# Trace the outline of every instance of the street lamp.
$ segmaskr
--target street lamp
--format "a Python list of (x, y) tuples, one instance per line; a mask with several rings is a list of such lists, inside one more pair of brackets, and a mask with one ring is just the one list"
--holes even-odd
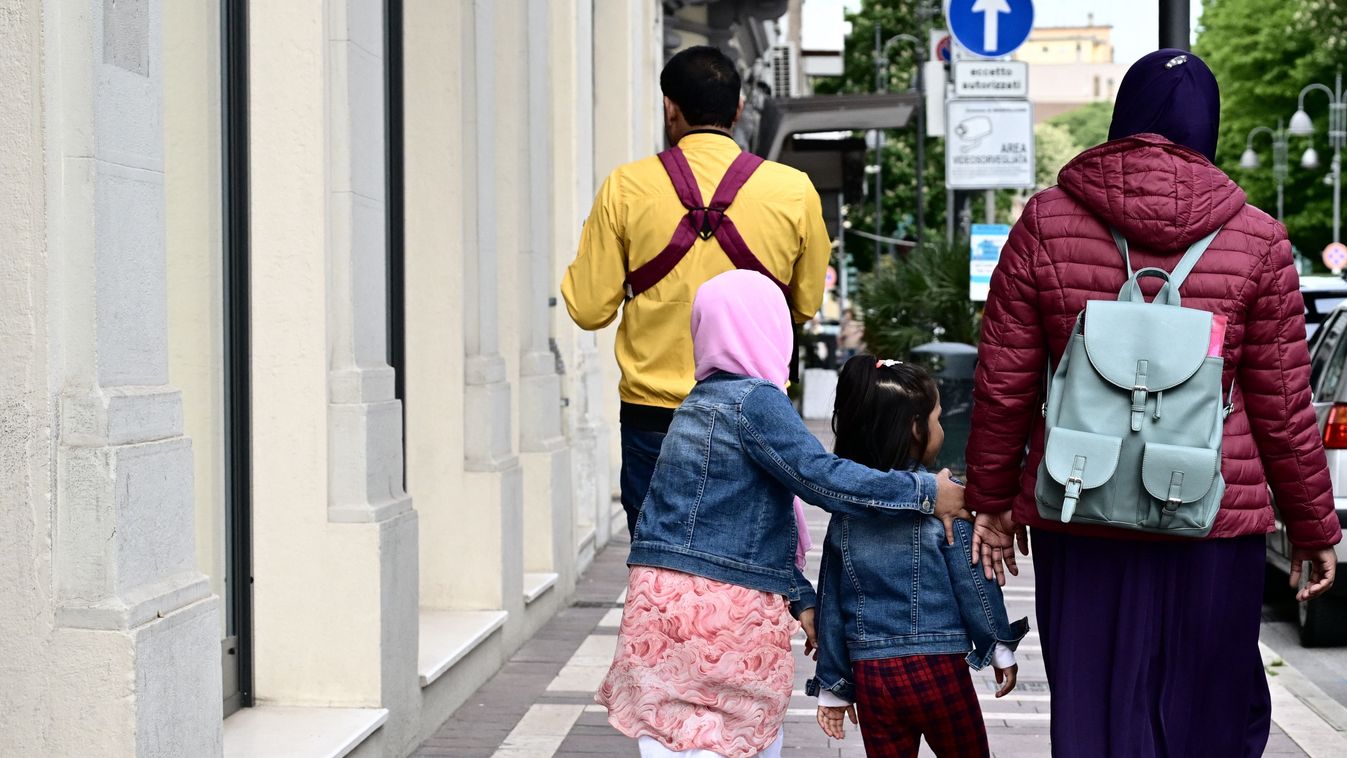
[[(875, 67), (877, 92), (887, 92), (887, 81), (886, 70), (889, 64), (886, 54), (892, 44), (899, 41), (911, 43), (916, 61), (915, 90), (917, 95), (916, 114), (916, 182), (917, 188), (915, 201), (917, 222), (916, 227), (916, 241), (919, 247), (924, 239), (924, 145), (925, 137), (923, 68), (921, 61), (924, 42), (911, 34), (897, 34), (880, 43), (880, 30), (877, 23), (875, 30), (876, 38)], [(877, 235), (883, 236), (882, 221), (882, 172), (880, 168), (883, 158), (884, 133), (879, 129), (876, 134), (875, 209)], [(880, 242), (877, 238), (875, 242), (877, 259), (880, 252)]]
[[(1329, 113), (1328, 136), (1334, 151), (1330, 174), (1333, 186), (1333, 242), (1340, 242), (1341, 178), (1341, 151), (1347, 140), (1347, 101), (1344, 97), (1341, 67), (1337, 72), (1334, 90), (1321, 83), (1313, 83), (1303, 88), (1299, 96), (1297, 110), (1291, 119), (1288, 130), (1291, 135), (1308, 136), (1313, 134), (1313, 123), (1304, 108), (1305, 96), (1313, 90), (1321, 90), (1329, 96)], [(1318, 155), (1311, 144), (1302, 157), (1302, 167), (1311, 168), (1318, 166)]]
[(1249, 132), (1246, 139), (1246, 148), (1240, 160), (1240, 167), (1247, 169), (1257, 169), (1260, 164), (1258, 154), (1253, 148), (1254, 136), (1265, 133), (1272, 137), (1273, 157), (1273, 172), (1277, 190), (1277, 220), (1284, 223), (1284, 186), (1288, 171), (1287, 143), (1281, 120), (1278, 120), (1276, 131), (1266, 126), (1257, 126)]

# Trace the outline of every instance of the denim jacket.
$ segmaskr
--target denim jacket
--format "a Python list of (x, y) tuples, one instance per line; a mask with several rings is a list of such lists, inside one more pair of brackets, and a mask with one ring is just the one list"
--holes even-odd
[(857, 516), (888, 514), (898, 523), (911, 523), (908, 514), (934, 513), (936, 478), (927, 472), (880, 472), (828, 453), (809, 431), (782, 389), (767, 381), (721, 372), (699, 382), (676, 411), (663, 445), (638, 519), (628, 564), (667, 568), (787, 597), (793, 614), (814, 605), (815, 591), (795, 565), (796, 532), (792, 495), (831, 512)]
[(833, 515), (827, 531), (820, 570), (816, 621), (819, 648), (815, 675), (806, 685), (807, 694), (818, 695), (820, 690), (829, 690), (845, 701), (855, 702), (852, 661), (920, 655), (968, 653), (967, 662), (979, 669), (991, 662), (998, 641), (1013, 650), (1029, 629), (1027, 619), (1009, 623), (999, 584), (984, 577), (982, 567), (972, 565), (972, 526), (964, 520), (955, 521), (955, 544), (948, 546), (942, 521), (914, 513), (903, 518), (856, 520), (845, 514)]

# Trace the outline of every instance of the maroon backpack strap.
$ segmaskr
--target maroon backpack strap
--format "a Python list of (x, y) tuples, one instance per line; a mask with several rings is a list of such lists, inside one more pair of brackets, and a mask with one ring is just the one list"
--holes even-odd
[(702, 206), (701, 194), (686, 158), (678, 147), (674, 146), (662, 152), (658, 156), (666, 171), (681, 202), (688, 211), (679, 222), (670, 241), (658, 255), (635, 270), (628, 273), (625, 284), (627, 298), (631, 299), (649, 289), (665, 277), (682, 259), (692, 247), (698, 236), (696, 224), (704, 223), (706, 211)]
[(670, 273), (692, 248), (698, 236), (705, 240), (715, 236), (736, 268), (756, 271), (768, 277), (788, 294), (788, 287), (767, 270), (751, 251), (725, 213), (747, 180), (764, 161), (760, 156), (745, 152), (736, 157), (718, 186), (709, 205), (703, 205), (699, 187), (683, 152), (676, 146), (662, 152), (658, 156), (669, 177), (682, 204), (688, 211), (680, 221), (670, 241), (656, 257), (628, 274), (626, 281), (626, 295), (629, 300), (652, 287)]
[(732, 203), (742, 187), (763, 162), (761, 157), (751, 153), (745, 152), (740, 154), (730, 166), (715, 193), (710, 204), (711, 211), (719, 216), (713, 231), (723, 250), (737, 269), (750, 270), (764, 275), (777, 285), (789, 299), (789, 287), (768, 270), (752, 252), (732, 221), (724, 212)]

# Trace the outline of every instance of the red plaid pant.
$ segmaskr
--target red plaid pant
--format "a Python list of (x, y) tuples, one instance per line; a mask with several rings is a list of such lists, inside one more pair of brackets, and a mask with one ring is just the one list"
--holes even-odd
[(923, 736), (935, 754), (941, 758), (988, 758), (990, 754), (985, 726), (973, 682), (963, 655), (914, 656), (876, 660), (853, 661), (860, 729), (868, 758), (916, 758), (920, 741)]

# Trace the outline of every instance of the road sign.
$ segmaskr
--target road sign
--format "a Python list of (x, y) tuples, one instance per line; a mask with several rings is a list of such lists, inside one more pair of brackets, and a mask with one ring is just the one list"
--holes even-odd
[(974, 59), (954, 62), (955, 88), (955, 97), (1028, 97), (1028, 63), (1021, 61), (991, 61)]
[(1035, 182), (1034, 143), (1032, 105), (1026, 100), (963, 99), (947, 101), (946, 186), (951, 189), (1033, 188)]
[(970, 231), (970, 299), (974, 301), (986, 302), (992, 275), (999, 261), (1001, 251), (1008, 239), (1011, 227), (1007, 225), (991, 224), (972, 224)]
[(950, 33), (936, 29), (930, 29), (930, 60), (934, 62), (941, 62), (948, 63), (952, 60), (951, 41)]
[(1339, 273), (1345, 268), (1347, 268), (1347, 246), (1339, 242), (1333, 242), (1325, 247), (1322, 254), (1322, 259), (1325, 265), (1335, 274)]
[(1032, 0), (949, 0), (947, 13), (948, 25), (953, 36), (973, 54), (984, 57), (999, 57), (1007, 55), (1019, 47), (1027, 38), (1032, 28), (1034, 12)]

